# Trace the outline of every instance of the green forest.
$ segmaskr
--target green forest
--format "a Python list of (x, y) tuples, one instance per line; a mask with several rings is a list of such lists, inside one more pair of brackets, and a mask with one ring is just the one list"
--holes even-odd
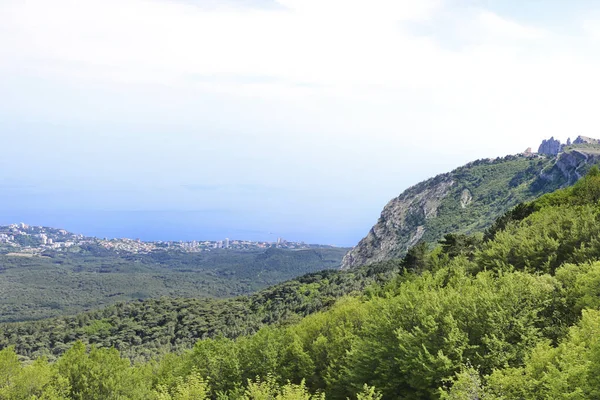
[(0, 322), (14, 322), (74, 314), (119, 302), (160, 297), (219, 298), (237, 296), (252, 293), (269, 286), (304, 274), (337, 267), (347, 249), (343, 248), (327, 247), (297, 250), (270, 248), (266, 250), (213, 250), (209, 252), (189, 253), (173, 251), (164, 251), (145, 254), (118, 254), (98, 246), (89, 245), (70, 252), (46, 251), (41, 256), (29, 257), (0, 255)]
[(251, 295), (226, 300), (160, 299), (117, 304), (101, 310), (48, 320), (5, 324), (0, 327), (0, 399), (256, 399), (408, 399), (486, 399), (600, 399), (600, 171), (594, 168), (573, 186), (543, 196), (509, 211), (482, 235), (448, 234), (434, 246), (423, 242), (411, 248), (403, 259), (365, 266), (355, 270), (318, 272), (292, 280)]

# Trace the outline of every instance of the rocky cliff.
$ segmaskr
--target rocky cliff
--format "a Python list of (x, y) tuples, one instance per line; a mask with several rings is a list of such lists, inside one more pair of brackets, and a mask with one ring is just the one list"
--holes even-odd
[(450, 174), (444, 174), (419, 184), (409, 189), (396, 198), (392, 200), (385, 206), (377, 223), (361, 241), (358, 245), (345, 255), (341, 267), (351, 267), (401, 256), (403, 252), (418, 242), (424, 236), (426, 220), (438, 217), (438, 209), (442, 201), (448, 196), (456, 182), (454, 177)]
[(559, 140), (555, 140), (553, 136), (551, 138), (542, 142), (538, 149), (538, 153), (540, 154), (547, 155), (556, 155), (562, 150), (562, 146), (560, 141)]
[(586, 172), (590, 165), (600, 162), (600, 147), (586, 138), (584, 142), (574, 143), (559, 155), (545, 156), (520, 155), (490, 160), (479, 160), (413, 186), (389, 202), (384, 208), (379, 219), (366, 236), (343, 259), (342, 268), (350, 268), (370, 263), (403, 256), (409, 248), (421, 240), (434, 243), (446, 234), (455, 232), (470, 233), (485, 230), (498, 217), (520, 202), (529, 201), (543, 194), (574, 183)]
[(600, 140), (584, 136), (578, 136), (573, 142), (573, 144), (590, 144), (595, 145), (600, 144)]
[(579, 146), (574, 141), (572, 147), (559, 155), (551, 166), (541, 171), (539, 178), (532, 184), (532, 189), (541, 194), (563, 187), (572, 185), (588, 171), (591, 165), (600, 164), (600, 145), (592, 145), (589, 143), (579, 143)]

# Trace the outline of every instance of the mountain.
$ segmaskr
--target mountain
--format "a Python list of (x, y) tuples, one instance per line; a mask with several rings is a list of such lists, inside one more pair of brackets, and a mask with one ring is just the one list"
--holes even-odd
[(553, 138), (543, 142), (537, 154), (529, 152), (495, 159), (484, 159), (471, 162), (448, 173), (442, 174), (411, 187), (389, 202), (384, 208), (378, 221), (358, 244), (343, 257), (342, 270), (374, 262), (402, 257), (409, 249), (420, 241), (434, 243), (448, 233), (471, 233), (484, 231), (500, 216), (519, 203), (533, 200), (541, 195), (573, 184), (594, 164), (600, 161), (600, 145), (598, 140), (581, 136), (571, 143), (563, 144)]

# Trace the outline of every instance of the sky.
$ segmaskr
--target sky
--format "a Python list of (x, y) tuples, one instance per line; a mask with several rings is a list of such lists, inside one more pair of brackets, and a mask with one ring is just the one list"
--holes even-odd
[(0, 0), (0, 225), (18, 222), (64, 228), (79, 233), (102, 237), (131, 237), (146, 240), (239, 239), (274, 240), (278, 237), (306, 242), (352, 246), (365, 236), (387, 202), (413, 184), (476, 159), (519, 153), (552, 136), (564, 141), (580, 134), (599, 138), (600, 54), (600, 1), (573, 0), (211, 0)]

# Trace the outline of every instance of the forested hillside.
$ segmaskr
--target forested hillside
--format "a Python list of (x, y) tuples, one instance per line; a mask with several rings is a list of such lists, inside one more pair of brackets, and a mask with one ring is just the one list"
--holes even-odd
[[(417, 244), (401, 261), (356, 271), (354, 275), (333, 272), (304, 278), (275, 287), (252, 298), (237, 299), (226, 312), (214, 306), (205, 310), (228, 329), (209, 331), (189, 350), (171, 353), (146, 361), (132, 362), (116, 349), (99, 348), (110, 343), (121, 347), (118, 341), (97, 342), (98, 346), (87, 346), (101, 330), (111, 331), (114, 321), (88, 314), (70, 322), (27, 323), (3, 326), (3, 349), (0, 353), (0, 398), (15, 399), (313, 399), (592, 399), (600, 397), (600, 171), (596, 168), (571, 188), (560, 190), (512, 210), (499, 220), (483, 235), (449, 234), (437, 245)], [(145, 319), (157, 321), (153, 329), (174, 330), (173, 317), (180, 323), (199, 305), (174, 302), (160, 310), (159, 302), (142, 302), (121, 315), (129, 319), (146, 312)], [(72, 339), (81, 339), (54, 362), (43, 357), (30, 364), (18, 362), (23, 343), (43, 342), (39, 346), (60, 354)], [(259, 309), (263, 319), (247, 330), (243, 318)], [(149, 327), (140, 326), (132, 329), (140, 333)], [(58, 334), (64, 346), (57, 348)], [(342, 293), (352, 293), (334, 301)], [(189, 339), (198, 332), (188, 331)]]
[(477, 160), (460, 167), (448, 173), (442, 174), (411, 187), (389, 202), (384, 208), (378, 221), (356, 247), (344, 257), (343, 268), (350, 268), (378, 261), (404, 256), (407, 250), (421, 240), (434, 243), (450, 232), (470, 234), (485, 230), (500, 216), (521, 202), (531, 201), (544, 194), (573, 184), (593, 165), (599, 161), (600, 144), (582, 143), (565, 147), (563, 152), (558, 155), (513, 155), (502, 158)]
[(305, 274), (338, 267), (346, 249), (330, 247), (296, 250), (272, 248), (264, 250), (215, 250), (197, 253), (170, 251), (151, 252), (147, 254), (119, 253), (96, 246), (83, 246), (75, 251), (64, 252), (46, 251), (40, 256), (0, 255), (0, 323), (38, 319), (62, 315), (68, 315), (120, 302), (161, 297), (220, 298), (252, 293), (271, 285)]
[(77, 340), (103, 347), (115, 347), (120, 350), (122, 355), (135, 359), (146, 359), (166, 352), (190, 348), (199, 339), (220, 336), (232, 338), (256, 332), (263, 325), (296, 321), (308, 314), (322, 310), (334, 304), (337, 298), (353, 293), (358, 295), (368, 284), (387, 281), (397, 274), (401, 267), (398, 260), (363, 267), (352, 272), (328, 270), (310, 274), (276, 285), (252, 295), (228, 299), (163, 298), (117, 304), (98, 310), (75, 315), (30, 322), (0, 324), (0, 348), (13, 345), (20, 356), (27, 358), (46, 356), (52, 360), (61, 354)]

